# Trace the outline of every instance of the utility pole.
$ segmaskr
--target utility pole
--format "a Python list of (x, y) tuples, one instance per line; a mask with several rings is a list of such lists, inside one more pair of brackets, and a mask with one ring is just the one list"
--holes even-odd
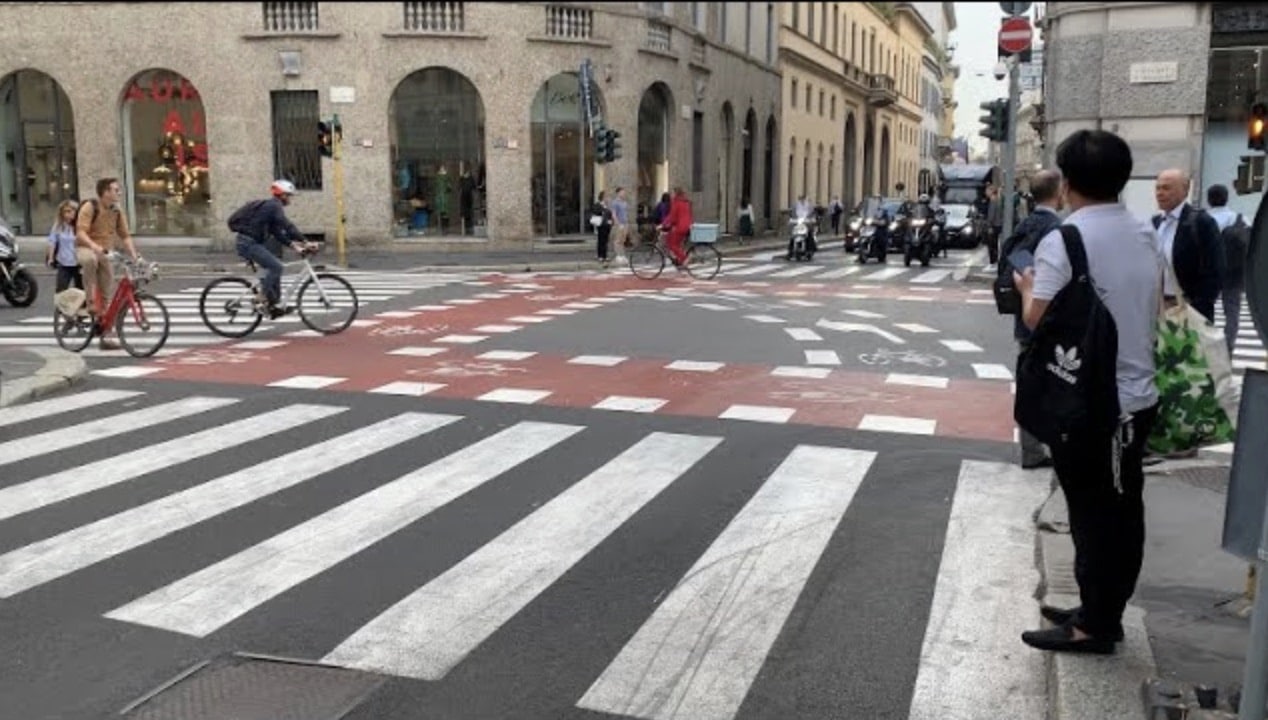
[(1006, 137), (1002, 149), (1003, 181), (1004, 187), (1001, 193), (1001, 200), (1004, 204), (1002, 215), (1002, 229), (1001, 240), (1011, 235), (1015, 220), (1015, 210), (1016, 130), (1020, 91), (1019, 84), (1019, 75), (1020, 65), (1017, 55), (1011, 55), (1005, 61), (1008, 71), (1009, 88), (1008, 93)]
[(339, 116), (334, 114), (332, 124), (332, 136), (331, 141), (334, 188), (337, 215), (336, 230), (336, 244), (338, 255), (338, 264), (342, 267), (347, 267), (346, 244), (346, 223), (344, 199), (342, 160), (342, 129)]

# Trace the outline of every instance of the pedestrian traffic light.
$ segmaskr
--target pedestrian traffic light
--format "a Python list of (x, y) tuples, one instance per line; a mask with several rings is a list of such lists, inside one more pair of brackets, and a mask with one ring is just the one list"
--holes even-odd
[(1265, 151), (1265, 126), (1268, 121), (1268, 107), (1263, 103), (1255, 103), (1251, 109), (1251, 115), (1248, 130), (1248, 148), (1252, 150)]
[(330, 123), (319, 121), (318, 126), (318, 147), (320, 155), (326, 157), (333, 157), (333, 132)]
[(1008, 134), (1008, 101), (1004, 99), (998, 99), (981, 103), (979, 107), (989, 114), (979, 117), (984, 127), (979, 131), (979, 135), (997, 142), (1006, 142)]
[(608, 136), (606, 144), (607, 155), (606, 162), (613, 162), (621, 158), (621, 145), (619, 141), (621, 133), (613, 129), (607, 129)]

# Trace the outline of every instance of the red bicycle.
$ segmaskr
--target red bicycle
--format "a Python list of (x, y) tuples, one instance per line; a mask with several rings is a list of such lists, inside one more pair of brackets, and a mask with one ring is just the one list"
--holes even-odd
[(103, 317), (97, 322), (83, 307), (73, 314), (66, 314), (57, 306), (54, 315), (54, 333), (59, 345), (68, 351), (79, 352), (89, 345), (94, 338), (108, 335), (117, 327), (119, 340), (124, 350), (135, 358), (151, 357), (163, 347), (170, 333), (170, 318), (166, 307), (159, 299), (144, 290), (145, 285), (157, 277), (157, 265), (152, 263), (134, 262), (111, 250), (105, 257), (123, 268), (123, 277), (118, 283)]

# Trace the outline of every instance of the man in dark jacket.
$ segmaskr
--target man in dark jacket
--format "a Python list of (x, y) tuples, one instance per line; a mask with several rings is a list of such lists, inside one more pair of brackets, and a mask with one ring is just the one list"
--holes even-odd
[(1210, 322), (1214, 321), (1214, 306), (1221, 292), (1224, 260), (1219, 228), (1215, 220), (1203, 210), (1192, 206), (1187, 202), (1190, 186), (1189, 176), (1180, 169), (1170, 169), (1159, 174), (1156, 181), (1155, 198), (1161, 213), (1153, 218), (1153, 225), (1157, 229), (1162, 256), (1170, 262), (1179, 285), (1178, 290), (1170, 277), (1164, 278), (1164, 299), (1170, 303), (1176, 300), (1177, 290), (1183, 294), (1188, 303)]
[[(1050, 232), (1058, 227), (1062, 221), (1058, 213), (1062, 205), (1060, 172), (1053, 169), (1046, 169), (1039, 172), (1031, 179), (1030, 187), (1035, 207), (1015, 228), (1012, 234), (1001, 242), (998, 266), (999, 278), (996, 286), (1012, 290), (1014, 268), (1009, 261), (1010, 255), (1020, 250), (1027, 250), (1033, 255), (1040, 241)], [(1052, 462), (1047, 450), (1041, 442), (1023, 429), (1019, 429), (1022, 468), (1031, 469), (1051, 466)], [(1022, 320), (1019, 303), (1016, 307), (1014, 336), (1019, 345), (1018, 369), (1021, 354), (1025, 352), (1031, 333)]]
[(271, 237), (299, 252), (304, 252), (312, 248), (295, 225), (287, 219), (284, 209), (296, 191), (295, 186), (288, 180), (276, 180), (270, 187), (272, 198), (250, 202), (237, 211), (229, 218), (229, 228), (237, 234), (236, 248), (238, 255), (266, 271), (263, 286), (271, 317), (276, 318), (286, 313), (286, 309), (278, 307), (281, 290), (280, 283), (284, 268), (280, 259), (268, 250), (266, 244)]

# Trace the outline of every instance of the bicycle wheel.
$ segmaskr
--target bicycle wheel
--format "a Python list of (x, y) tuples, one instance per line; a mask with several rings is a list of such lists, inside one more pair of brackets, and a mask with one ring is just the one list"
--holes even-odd
[(686, 269), (689, 275), (695, 279), (702, 280), (711, 280), (719, 273), (722, 262), (722, 257), (719, 251), (711, 244), (692, 244), (687, 252), (686, 263)]
[(342, 277), (332, 273), (316, 273), (316, 282), (310, 277), (303, 282), (299, 289), (297, 303), (299, 317), (305, 325), (316, 332), (329, 335), (341, 332), (351, 325), (358, 312), (358, 301), (355, 291), (349, 282)]
[(216, 334), (230, 338), (241, 338), (253, 332), (263, 319), (255, 307), (254, 298), (255, 293), (251, 283), (241, 277), (222, 277), (214, 280), (205, 287), (199, 299), (199, 313), (205, 325)]
[(91, 317), (84, 315), (67, 316), (59, 309), (55, 309), (54, 320), (54, 335), (60, 347), (71, 352), (80, 352), (90, 344), (95, 335)]
[(641, 279), (650, 280), (657, 278), (663, 270), (666, 260), (665, 254), (657, 245), (644, 243), (628, 250), (628, 260), (632, 273)]
[(160, 299), (145, 292), (135, 292), (131, 303), (121, 309), (116, 319), (119, 340), (125, 351), (134, 357), (145, 358), (152, 356), (164, 346), (170, 334), (170, 318), (166, 307)]

